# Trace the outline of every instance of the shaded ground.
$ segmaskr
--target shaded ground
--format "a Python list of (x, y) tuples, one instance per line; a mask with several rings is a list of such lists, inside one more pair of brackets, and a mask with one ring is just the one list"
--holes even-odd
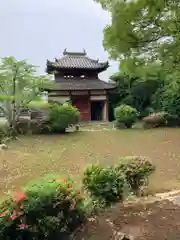
[(120, 232), (128, 234), (134, 238), (132, 239), (145, 240), (175, 240), (180, 239), (180, 208), (176, 205), (171, 202), (167, 201), (162, 201), (149, 204), (138, 203), (138, 204), (131, 206), (123, 206), (119, 204), (113, 209), (104, 215), (100, 216), (94, 220), (86, 224), (83, 229), (78, 231), (73, 238), (75, 240), (100, 240), (98, 239), (107, 240), (120, 240)]
[(37, 178), (42, 175), (48, 173), (60, 173), (73, 175), (78, 182), (81, 178), (85, 167), (90, 163), (94, 163), (98, 161), (103, 164), (107, 165), (117, 163), (119, 156), (134, 155), (148, 156), (157, 167), (157, 170), (150, 182), (149, 192), (162, 192), (166, 190), (170, 190), (175, 188), (180, 189), (180, 149), (179, 145), (180, 139), (180, 129), (154, 129), (152, 130), (127, 130), (117, 131), (79, 132), (65, 135), (47, 136), (29, 136), (21, 137), (19, 140), (10, 142), (8, 151), (0, 152), (0, 197), (4, 196), (7, 190), (21, 187), (25, 183), (31, 179)]

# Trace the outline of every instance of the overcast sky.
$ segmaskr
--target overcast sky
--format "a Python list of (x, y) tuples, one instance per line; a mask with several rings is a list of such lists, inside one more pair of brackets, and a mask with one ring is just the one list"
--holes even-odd
[[(46, 59), (53, 60), (55, 57), (60, 58), (64, 49), (66, 48), (70, 51), (80, 51), (85, 48), (89, 56), (96, 59), (98, 58), (103, 61), (107, 61), (108, 55), (104, 50), (102, 45), (103, 33), (103, 28), (108, 24), (109, 20), (108, 13), (102, 10), (100, 6), (91, 0), (0, 0), (0, 57), (14, 56), (19, 60), (26, 58), (32, 63), (40, 66), (40, 71), (43, 72), (45, 68)], [(117, 64), (110, 62), (111, 66), (109, 70), (101, 75), (106, 81), (110, 75), (117, 70)]]

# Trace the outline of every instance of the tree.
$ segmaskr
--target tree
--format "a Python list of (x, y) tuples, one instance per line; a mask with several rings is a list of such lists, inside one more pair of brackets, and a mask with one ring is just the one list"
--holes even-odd
[(105, 27), (103, 44), (106, 51), (108, 51), (110, 58), (116, 60), (120, 61), (120, 70), (133, 77), (139, 78), (133, 84), (131, 91), (131, 95), (128, 95), (125, 103), (132, 105), (141, 111), (146, 106), (152, 106), (158, 111), (165, 110), (172, 114), (180, 115), (180, 96), (179, 92), (180, 86), (180, 67), (179, 69), (180, 58), (180, 2), (175, 0), (136, 0), (132, 1), (128, 0), (94, 0), (99, 3), (100, 3), (105, 10), (109, 11), (111, 18), (111, 23)]
[(147, 109), (149, 109), (153, 106), (151, 106), (153, 96), (159, 88), (161, 88), (164, 84), (165, 77), (161, 67), (158, 63), (152, 63), (145, 66), (142, 65), (138, 67), (134, 68), (131, 61), (126, 63), (120, 64), (120, 68), (119, 72), (113, 75), (111, 79), (117, 83), (118, 87), (116, 93), (111, 94), (109, 100), (110, 98), (110, 110), (120, 104), (126, 104), (131, 106), (135, 108), (140, 112), (143, 117), (147, 113)]
[(179, 70), (180, 56), (180, 34), (179, 36), (180, 28), (180, 2), (175, 0), (138, 0), (134, 1), (122, 0), (95, 0), (102, 5), (102, 7), (109, 11), (111, 15), (111, 24), (104, 28), (104, 40), (103, 42), (104, 48), (108, 51), (111, 58), (117, 60), (126, 61), (126, 59), (130, 59), (137, 63), (139, 61), (143, 61), (143, 63), (159, 59), (165, 70), (170, 71)]
[(48, 78), (45, 76), (36, 76), (36, 67), (30, 64), (25, 60), (21, 61), (17, 61), (14, 57), (9, 57), (7, 58), (2, 58), (0, 64), (0, 112), (2, 112), (6, 119), (9, 125), (14, 129), (15, 123), (19, 118), (21, 111), (28, 106), (31, 101), (41, 99), (43, 92), (43, 88), (47, 84), (49, 84)]
[(171, 74), (167, 76), (168, 79), (166, 80), (164, 85), (160, 88), (158, 90), (154, 95), (152, 101), (152, 105), (154, 109), (165, 111), (172, 115), (176, 115), (176, 116), (180, 117), (180, 77), (179, 72), (174, 72), (174, 74)]

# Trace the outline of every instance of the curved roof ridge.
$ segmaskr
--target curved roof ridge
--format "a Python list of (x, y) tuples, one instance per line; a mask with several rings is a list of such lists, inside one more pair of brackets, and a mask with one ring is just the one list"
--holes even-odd
[(105, 70), (109, 67), (109, 63), (108, 61), (104, 62), (99, 62), (99, 60), (97, 59), (92, 59), (89, 57), (87, 55), (85, 51), (80, 53), (74, 52), (68, 52), (65, 50), (62, 58), (58, 59), (55, 59), (55, 62), (47, 61), (47, 70), (52, 71), (53, 69), (55, 70), (70, 69), (77, 69), (92, 70), (96, 71), (101, 72)]
[(86, 56), (87, 54), (85, 49), (83, 49), (83, 52), (77, 52), (67, 51), (67, 47), (65, 50), (64, 48), (63, 55), (66, 56)]

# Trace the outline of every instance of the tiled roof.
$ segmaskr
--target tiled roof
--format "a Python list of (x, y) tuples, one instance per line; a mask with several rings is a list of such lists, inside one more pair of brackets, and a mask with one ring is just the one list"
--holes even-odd
[(59, 81), (54, 81), (54, 83), (51, 88), (47, 89), (50, 90), (57, 90), (62, 91), (67, 90), (65, 91), (78, 90), (105, 90), (117, 88), (115, 84), (108, 83), (98, 79), (64, 79), (62, 82), (62, 80), (58, 82)]
[(97, 60), (94, 60), (90, 58), (86, 55), (86, 52), (79, 52), (81, 53), (75, 52), (70, 52), (64, 51), (64, 55), (63, 57), (59, 59), (55, 59), (55, 62), (53, 62), (47, 61), (47, 71), (49, 72), (58, 69), (89, 69), (100, 70), (102, 71), (107, 69), (109, 65), (108, 62), (106, 62), (102, 63)]

